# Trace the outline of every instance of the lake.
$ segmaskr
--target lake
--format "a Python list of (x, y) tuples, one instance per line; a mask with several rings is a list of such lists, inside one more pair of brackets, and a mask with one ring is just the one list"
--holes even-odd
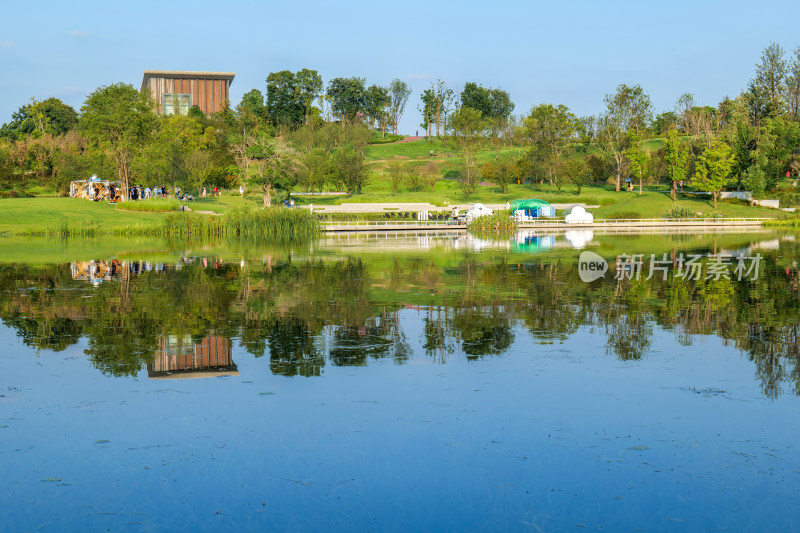
[(573, 233), (521, 233), (509, 239), (485, 240), (462, 234), (341, 235), (295, 245), (102, 239), (94, 240), (6, 239), (0, 243), (0, 438), (2, 531), (124, 530), (436, 531), (449, 530), (559, 531), (584, 529), (614, 531), (795, 530), (800, 519), (796, 503), (800, 490), (800, 365), (800, 240), (792, 233)]

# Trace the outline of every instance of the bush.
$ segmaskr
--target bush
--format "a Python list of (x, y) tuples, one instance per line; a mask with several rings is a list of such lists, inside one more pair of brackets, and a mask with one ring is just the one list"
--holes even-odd
[(779, 199), (781, 207), (795, 207), (800, 206), (800, 193), (793, 191), (781, 190), (777, 190), (772, 194), (767, 194), (772, 198)]
[(27, 193), (23, 191), (18, 191), (13, 190), (9, 191), (0, 191), (0, 199), (17, 198), (28, 198), (35, 197), (35, 195)]
[(664, 214), (664, 218), (672, 219), (695, 218), (696, 214), (694, 210), (688, 207), (684, 206), (675, 206)]
[(404, 136), (400, 135), (387, 134), (385, 138), (376, 138), (368, 141), (368, 144), (373, 145), (386, 144), (396, 142), (405, 138)]

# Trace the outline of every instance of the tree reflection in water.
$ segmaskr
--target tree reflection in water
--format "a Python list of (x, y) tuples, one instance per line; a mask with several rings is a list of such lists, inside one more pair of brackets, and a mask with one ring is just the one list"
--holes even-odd
[[(524, 331), (529, 343), (562, 343), (584, 326), (606, 334), (606, 353), (622, 360), (637, 360), (648, 355), (657, 328), (673, 332), (679, 342), (689, 346), (697, 335), (716, 335), (748, 355), (766, 397), (774, 398), (785, 392), (800, 394), (800, 281), (797, 270), (780, 262), (797, 255), (794, 248), (766, 255), (758, 280), (690, 279), (675, 277), (629, 280), (601, 279), (588, 284), (580, 282), (575, 261), (555, 258), (514, 262), (504, 255), (491, 259), (467, 254), (440, 266), (428, 256), (398, 255), (388, 260), (351, 258), (294, 260), (289, 254), (266, 255), (258, 261), (227, 263), (213, 257), (183, 258), (165, 265), (136, 261), (100, 261), (90, 264), (0, 265), (0, 318), (28, 345), (57, 352), (86, 338), (89, 361), (105, 375), (133, 376), (151, 362), (166, 336), (189, 338), (195, 344), (210, 335), (233, 339), (256, 358), (268, 356), (270, 372), (285, 376), (321, 376), (326, 366), (361, 366), (380, 358), (402, 364), (411, 358), (417, 342), (426, 355), (440, 363), (457, 354), (470, 359), (504, 354)], [(407, 331), (412, 323), (420, 338), (410, 338)]]

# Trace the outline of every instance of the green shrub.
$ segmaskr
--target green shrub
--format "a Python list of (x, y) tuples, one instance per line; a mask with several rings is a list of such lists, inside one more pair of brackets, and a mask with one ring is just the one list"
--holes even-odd
[(668, 211), (664, 214), (664, 218), (672, 219), (695, 218), (696, 214), (694, 210), (688, 207), (684, 206), (674, 206)]
[(35, 197), (35, 195), (21, 191), (12, 190), (10, 191), (0, 191), (0, 199), (17, 198), (28, 198)]
[(401, 135), (387, 134), (385, 138), (380, 138), (380, 137), (369, 140), (367, 144), (373, 145), (386, 144), (396, 142), (405, 138), (405, 137)]

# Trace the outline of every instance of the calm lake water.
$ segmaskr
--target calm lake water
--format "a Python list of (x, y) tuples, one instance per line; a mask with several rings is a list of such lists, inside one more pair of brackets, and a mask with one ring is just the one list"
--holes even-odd
[(553, 531), (586, 529), (612, 531), (785, 531), (800, 528), (800, 425), (800, 273), (800, 237), (778, 233), (622, 235), (572, 232), (565, 234), (521, 234), (510, 240), (488, 241), (463, 235), (349, 236), (282, 248), (251, 244), (21, 240), (0, 241), (0, 460), (4, 482), (0, 488), (0, 530), (173, 531), (221, 530), (336, 531)]

